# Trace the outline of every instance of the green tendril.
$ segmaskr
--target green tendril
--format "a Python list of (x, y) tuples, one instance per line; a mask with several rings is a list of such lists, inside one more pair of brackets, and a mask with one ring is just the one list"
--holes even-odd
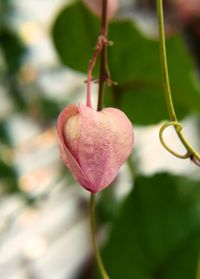
[(177, 153), (170, 148), (165, 142), (163, 138), (163, 134), (167, 127), (168, 128), (170, 126), (174, 126), (177, 131), (177, 129), (181, 130), (182, 129), (182, 125), (181, 127), (180, 123), (176, 122), (168, 122), (164, 124), (163, 124), (161, 128), (160, 127), (159, 135), (160, 141), (164, 148), (170, 153), (176, 157), (182, 159), (186, 159), (190, 158), (191, 153), (187, 151), (185, 155), (182, 155)]
[[(181, 159), (186, 159), (190, 158), (197, 166), (200, 166), (200, 155), (188, 142), (182, 132), (182, 125), (178, 122), (173, 102), (170, 83), (168, 69), (166, 49), (165, 34), (164, 24), (163, 5), (163, 0), (157, 0), (157, 14), (159, 26), (160, 53), (161, 59), (162, 70), (163, 78), (163, 83), (166, 103), (168, 111), (170, 121), (169, 121), (163, 125), (160, 129), (159, 136), (161, 144), (163, 145), (165, 149), (173, 155)], [(170, 126), (174, 127), (179, 138), (182, 143), (186, 149), (186, 154), (184, 155), (179, 154), (171, 149), (165, 142), (163, 136), (164, 130)]]

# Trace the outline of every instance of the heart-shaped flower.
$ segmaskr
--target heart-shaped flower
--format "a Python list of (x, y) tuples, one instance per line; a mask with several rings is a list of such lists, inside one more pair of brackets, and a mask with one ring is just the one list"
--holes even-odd
[(81, 105), (69, 105), (59, 115), (57, 123), (57, 128), (61, 149), (61, 156), (65, 164), (70, 170), (74, 176), (84, 188), (93, 193), (99, 192), (111, 184), (117, 175), (120, 167), (127, 159), (131, 153), (134, 140), (133, 128), (131, 123), (123, 112), (114, 108), (106, 108), (101, 111), (96, 111), (87, 106)]

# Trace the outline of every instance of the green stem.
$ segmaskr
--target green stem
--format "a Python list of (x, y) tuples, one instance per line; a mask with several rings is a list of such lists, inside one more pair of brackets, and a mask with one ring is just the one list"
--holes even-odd
[(93, 245), (96, 258), (97, 262), (101, 275), (103, 279), (109, 279), (109, 277), (105, 269), (100, 253), (97, 243), (96, 238), (96, 232), (95, 215), (95, 194), (91, 193), (90, 200), (90, 221), (92, 237)]
[[(165, 32), (164, 25), (163, 4), (163, 0), (157, 0), (157, 13), (159, 25), (160, 48), (161, 62), (162, 67), (163, 79), (164, 89), (166, 102), (168, 110), (170, 121), (166, 123), (161, 127), (160, 132), (160, 140), (162, 144), (170, 153), (179, 158), (185, 159), (189, 158), (198, 166), (200, 166), (199, 161), (200, 163), (200, 155), (188, 142), (182, 132), (182, 127), (180, 123), (178, 122), (176, 114), (173, 103), (169, 78), (167, 59), (166, 49)], [(185, 155), (182, 155), (178, 154), (165, 144), (163, 137), (163, 133), (165, 129), (172, 125), (173, 125), (180, 140), (186, 149), (187, 151)]]
[[(96, 234), (95, 213), (95, 194), (91, 193), (90, 202), (90, 220), (92, 239), (94, 251), (98, 267), (100, 272), (103, 279), (110, 279), (108, 275), (104, 266), (98, 246), (96, 239)], [(98, 100), (97, 109), (98, 111), (102, 110), (103, 106), (103, 98), (104, 84), (108, 77), (107, 74), (108, 73), (107, 68), (107, 42), (106, 44), (104, 43), (102, 49), (100, 53), (100, 72), (99, 85)], [(103, 0), (102, 2), (102, 6), (101, 27), (101, 34), (100, 34), (103, 38), (107, 40), (108, 25), (107, 18), (107, 12), (108, 0)]]
[(171, 122), (172, 121), (177, 121), (177, 118), (174, 107), (172, 97), (170, 85), (168, 70), (167, 58), (166, 51), (165, 33), (164, 24), (163, 5), (163, 1), (161, 0), (157, 0), (157, 12), (159, 23), (159, 27), (160, 47), (160, 51), (162, 68), (163, 78), (164, 89), (167, 106)]

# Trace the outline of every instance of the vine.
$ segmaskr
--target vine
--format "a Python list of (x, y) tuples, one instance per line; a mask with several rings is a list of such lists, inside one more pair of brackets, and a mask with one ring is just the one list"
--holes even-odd
[[(98, 56), (100, 56), (100, 70), (99, 85), (98, 96), (97, 111), (102, 110), (103, 106), (103, 98), (104, 84), (105, 82), (112, 83), (109, 78), (109, 73), (107, 59), (107, 46), (113, 44), (107, 40), (108, 26), (107, 16), (108, 0), (102, 0), (101, 28), (100, 34), (95, 49), (95, 51), (89, 65), (87, 81), (87, 96), (86, 105), (92, 108), (91, 99), (91, 87), (92, 73)], [(104, 266), (98, 246), (96, 239), (96, 235), (95, 212), (95, 194), (91, 193), (90, 200), (90, 222), (92, 237), (92, 241), (95, 255), (98, 267), (100, 272), (103, 279), (109, 279), (109, 277)]]
[[(178, 118), (177, 118), (173, 102), (170, 83), (168, 69), (167, 56), (166, 51), (165, 32), (164, 25), (163, 4), (163, 0), (157, 0), (157, 13), (159, 25), (160, 48), (161, 59), (163, 78), (164, 89), (166, 102), (168, 111), (169, 117), (170, 120), (168, 122), (164, 123), (160, 129), (159, 136), (161, 144), (163, 145), (166, 150), (176, 157), (182, 159), (186, 159), (190, 158), (196, 165), (200, 167), (200, 155), (189, 143), (185, 137), (182, 131), (183, 129), (182, 125), (178, 122)], [(186, 150), (186, 154), (179, 154), (171, 149), (165, 142), (163, 136), (164, 132), (169, 126), (173, 126), (179, 138)]]

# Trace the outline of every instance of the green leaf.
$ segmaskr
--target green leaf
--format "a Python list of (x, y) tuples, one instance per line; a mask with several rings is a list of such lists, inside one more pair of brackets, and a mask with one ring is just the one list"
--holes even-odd
[(0, 47), (4, 55), (5, 61), (6, 61), (9, 73), (13, 74), (13, 73), (17, 72), (21, 64), (21, 62), (23, 55), (25, 51), (25, 48), (23, 44), (20, 40), (13, 32), (6, 28), (1, 28), (0, 31)]
[(108, 222), (112, 223), (113, 221), (118, 215), (119, 210), (121, 203), (116, 197), (116, 194), (114, 193), (115, 183), (114, 181), (110, 186), (103, 191), (102, 191), (99, 199), (96, 205), (96, 209), (98, 213), (98, 219), (99, 223), (108, 223)]
[[(109, 39), (114, 42), (114, 46), (109, 48), (108, 59), (112, 79), (120, 84), (106, 93), (105, 106), (117, 106), (124, 111), (135, 124), (149, 124), (156, 123), (168, 117), (167, 113), (162, 85), (162, 80), (160, 62), (159, 46), (158, 41), (148, 39), (138, 31), (138, 30), (131, 21), (117, 21), (110, 24), (109, 31)], [(99, 32), (100, 26), (98, 19), (91, 15), (81, 3), (79, 2), (67, 7), (57, 17), (53, 30), (53, 39), (59, 56), (64, 64), (78, 71), (86, 73)], [(171, 82), (174, 101), (178, 117), (182, 118), (189, 113), (194, 112), (200, 112), (200, 86), (194, 83), (193, 78), (194, 66), (191, 58), (183, 43), (182, 39), (178, 36), (168, 39), (167, 47)]]
[(53, 29), (53, 38), (56, 49), (61, 60), (64, 64), (73, 69), (82, 72), (86, 73), (95, 45), (96, 44), (99, 32), (99, 23), (97, 19), (89, 13), (85, 7), (80, 3), (67, 6), (59, 15), (55, 22)]
[(154, 279), (173, 279), (177, 278), (186, 279), (195, 279), (197, 268), (197, 263), (200, 245), (200, 184), (180, 177), (173, 177), (166, 174), (160, 174), (150, 178), (144, 177), (140, 177), (136, 179), (134, 189), (123, 205), (121, 212), (113, 227), (110, 238), (103, 253), (103, 257), (106, 267), (111, 278), (119, 279), (124, 278), (129, 279)]
[(0, 160), (0, 174), (2, 185), (2, 190), (8, 193), (9, 192), (15, 192), (19, 191), (18, 186), (17, 176), (16, 172), (13, 167), (9, 166), (2, 160)]

